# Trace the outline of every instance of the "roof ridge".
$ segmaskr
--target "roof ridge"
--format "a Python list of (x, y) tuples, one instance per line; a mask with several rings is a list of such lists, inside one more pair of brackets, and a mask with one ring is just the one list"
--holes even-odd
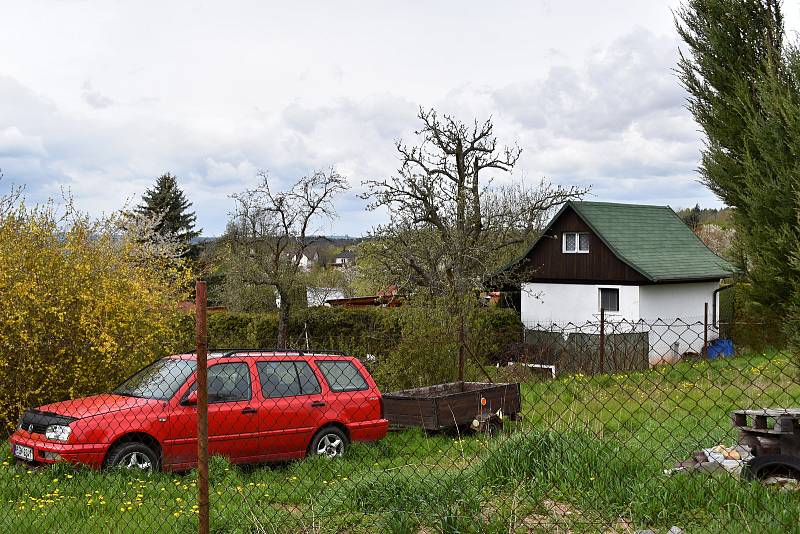
[(668, 209), (674, 211), (669, 205), (643, 204), (633, 203), (616, 202), (604, 201), (584, 201), (586, 200), (576, 201), (571, 200), (567, 203), (578, 204), (582, 204), (613, 206), (617, 206), (629, 208), (631, 207), (636, 208), (653, 208)]

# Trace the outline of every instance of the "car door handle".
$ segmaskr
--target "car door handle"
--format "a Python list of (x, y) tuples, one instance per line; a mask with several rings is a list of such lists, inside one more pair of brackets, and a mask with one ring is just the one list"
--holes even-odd
[(326, 406), (326, 403), (323, 401), (314, 401), (311, 403), (311, 407), (322, 407)]
[(246, 407), (248, 408), (244, 408), (241, 412), (243, 414), (252, 414), (257, 413), (257, 409), (256, 408)]

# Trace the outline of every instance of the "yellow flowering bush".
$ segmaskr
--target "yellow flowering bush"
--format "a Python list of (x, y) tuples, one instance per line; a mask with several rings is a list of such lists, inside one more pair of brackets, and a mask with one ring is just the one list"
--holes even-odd
[(63, 215), (54, 203), (30, 208), (21, 203), (6, 204), (0, 212), (0, 428), (10, 430), (26, 407), (107, 390), (145, 364), (167, 353), (174, 352), (181, 342), (179, 325), (184, 319), (176, 306), (178, 301), (187, 297), (192, 275), (178, 254), (171, 253), (169, 247), (148, 235), (149, 224), (130, 215), (118, 214), (104, 220), (93, 220), (67, 207)]

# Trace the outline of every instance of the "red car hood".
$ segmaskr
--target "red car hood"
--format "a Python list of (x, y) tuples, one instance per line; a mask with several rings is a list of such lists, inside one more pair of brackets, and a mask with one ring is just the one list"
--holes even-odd
[(113, 394), (101, 394), (97, 395), (53, 403), (38, 407), (38, 410), (64, 415), (76, 418), (84, 418), (132, 408), (145, 406), (149, 405), (154, 406), (160, 404), (161, 401), (136, 397), (124, 396)]

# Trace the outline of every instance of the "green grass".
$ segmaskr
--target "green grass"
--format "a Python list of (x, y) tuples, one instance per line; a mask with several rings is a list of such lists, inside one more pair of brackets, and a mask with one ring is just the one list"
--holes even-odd
[[(663, 470), (697, 449), (737, 440), (730, 422), (730, 411), (743, 407), (800, 405), (798, 369), (785, 355), (771, 353), (744, 358), (681, 364), (638, 373), (595, 377), (571, 376), (548, 382), (526, 382), (523, 388), (525, 420), (498, 437), (430, 435), (414, 430), (391, 433), (382, 443), (353, 445), (345, 459), (333, 462), (315, 458), (283, 465), (240, 468), (214, 457), (210, 467), (213, 532), (419, 532), (500, 532), (553, 531), (557, 523), (574, 531), (592, 532), (621, 525), (662, 530), (678, 524), (688, 532), (799, 532), (800, 494), (779, 492), (760, 483), (739, 481), (725, 474), (664, 475)], [(0, 468), (0, 532), (186, 532), (196, 528), (195, 474), (138, 476), (122, 472), (92, 472), (64, 465), (31, 471), (12, 464), (5, 447)]]

